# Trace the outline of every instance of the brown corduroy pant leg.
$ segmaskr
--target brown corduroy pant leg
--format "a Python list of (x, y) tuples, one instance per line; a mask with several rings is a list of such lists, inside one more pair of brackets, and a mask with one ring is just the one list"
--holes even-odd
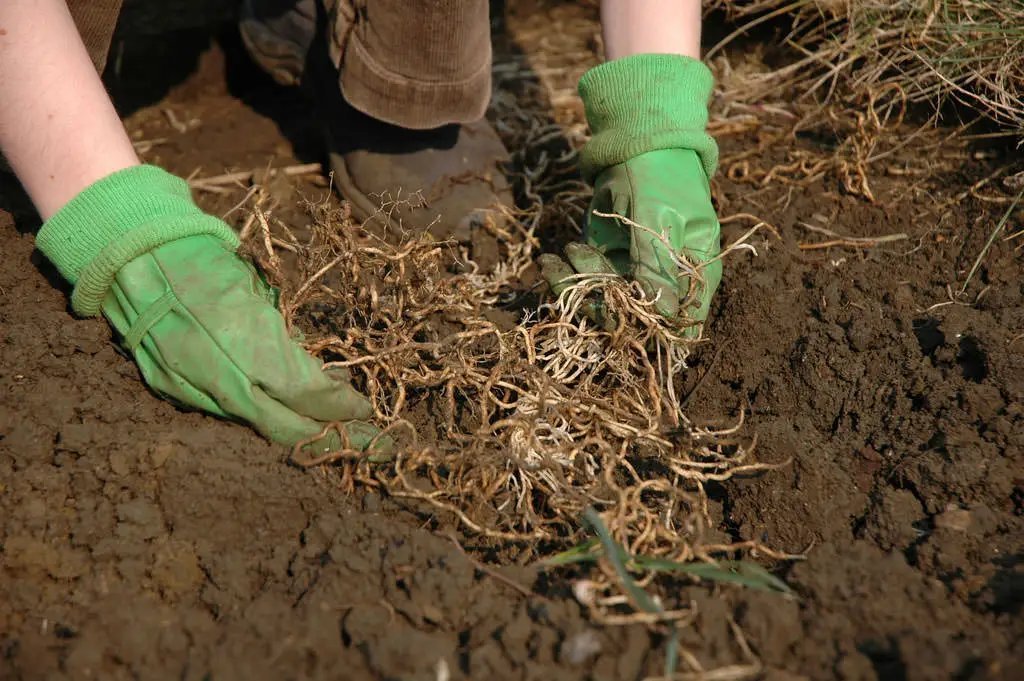
[[(328, 15), (328, 43), (332, 59), (339, 70), (339, 85), (349, 104), (378, 120), (413, 129), (429, 129), (452, 123), (466, 123), (482, 118), (491, 93), (491, 50), (488, 0), (322, 0)], [(103, 70), (122, 0), (68, 0), (68, 5), (98, 71)]]
[(84, 43), (96, 67), (98, 72), (102, 72), (105, 66), (110, 45), (122, 4), (122, 0), (68, 0), (67, 4)]
[(488, 0), (324, 0), (327, 9), (330, 53), (339, 71), (339, 83), (346, 100), (355, 108), (379, 120), (410, 129), (429, 129), (452, 123), (464, 123), (478, 120), (484, 115), (491, 93), (491, 51)]

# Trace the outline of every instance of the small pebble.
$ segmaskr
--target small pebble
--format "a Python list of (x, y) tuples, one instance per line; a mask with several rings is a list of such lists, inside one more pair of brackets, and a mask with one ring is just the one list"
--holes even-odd
[(600, 653), (602, 649), (601, 640), (594, 629), (585, 629), (566, 638), (561, 645), (559, 657), (564, 663), (576, 666), (581, 665), (590, 658)]
[(968, 510), (949, 505), (946, 510), (936, 516), (934, 522), (936, 527), (949, 529), (961, 532), (966, 532), (971, 524), (971, 514)]

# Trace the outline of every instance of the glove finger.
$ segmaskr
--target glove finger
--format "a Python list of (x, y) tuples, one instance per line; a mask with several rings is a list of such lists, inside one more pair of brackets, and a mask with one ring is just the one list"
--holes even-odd
[(594, 194), (588, 209), (584, 226), (584, 240), (589, 244), (601, 247), (605, 252), (620, 251), (628, 252), (630, 241), (629, 229), (618, 219), (598, 216), (595, 212), (628, 216), (631, 211), (631, 184), (627, 170), (622, 163), (605, 170), (596, 180), (594, 186)]
[(244, 310), (245, 314), (232, 314), (230, 333), (233, 339), (252, 339), (247, 342), (222, 343), (229, 360), (240, 368), (257, 389), (261, 389), (292, 411), (316, 421), (325, 422), (370, 419), (374, 413), (370, 402), (347, 382), (323, 371), (323, 363), (309, 354), (289, 335), (283, 319), (277, 310), (262, 302), (255, 304), (251, 296), (240, 300), (236, 310)]
[(601, 252), (589, 244), (577, 243), (571, 243), (566, 246), (566, 254), (571, 264), (578, 272), (583, 273), (619, 275), (619, 273), (609, 259)]
[[(566, 253), (575, 268), (582, 272), (620, 276), (620, 272), (605, 255), (589, 244), (573, 243), (566, 246)], [(613, 331), (617, 325), (617, 316), (609, 311), (601, 301), (588, 302), (584, 309), (589, 317), (607, 331)]]
[[(702, 283), (695, 302), (687, 311), (688, 316), (695, 321), (703, 322), (707, 318), (712, 298), (720, 283), (722, 275), (722, 264), (720, 260), (708, 264), (701, 269)], [(688, 287), (688, 282), (684, 285)]]
[[(306, 355), (310, 362), (315, 364), (306, 375), (303, 383), (282, 394), (282, 400), (296, 411), (313, 419), (324, 422), (369, 419), (374, 415), (373, 407), (367, 398), (352, 387), (348, 381), (322, 369), (322, 365), (318, 360)], [(295, 348), (300, 352), (305, 353), (301, 348)]]
[(551, 254), (541, 254), (538, 259), (541, 269), (541, 273), (544, 278), (549, 284), (553, 293), (556, 297), (561, 295), (564, 290), (569, 287), (574, 280), (573, 277), (577, 274), (568, 263), (558, 256)]
[[(307, 461), (345, 449), (354, 449), (360, 451), (367, 451), (367, 459), (372, 462), (379, 463), (390, 461), (395, 447), (394, 439), (388, 434), (381, 435), (381, 431), (370, 423), (359, 421), (350, 421), (341, 425), (342, 435), (336, 428), (331, 428), (323, 436), (301, 446), (300, 450)], [(317, 434), (323, 432), (322, 425)]]
[(678, 317), (680, 296), (679, 267), (667, 240), (671, 234), (684, 232), (685, 219), (667, 204), (657, 203), (654, 210), (641, 208), (633, 219), (647, 228), (632, 227), (631, 232), (630, 257), (631, 261), (631, 275), (640, 284), (648, 298), (655, 300), (655, 310), (669, 320)]
[[(560, 258), (550, 254), (542, 254), (539, 259), (541, 266), (542, 274), (551, 286), (553, 293), (558, 297), (574, 281), (573, 277), (577, 274), (570, 265)], [(582, 309), (590, 319), (608, 331), (614, 330), (616, 323), (615, 317), (606, 313), (606, 309), (602, 302), (590, 300), (583, 304)], [(584, 245), (578, 244), (570, 244), (567, 248), (567, 252), (575, 247)]]
[(218, 403), (203, 390), (193, 384), (185, 377), (169, 369), (158, 353), (153, 353), (153, 345), (145, 340), (131, 352), (141, 372), (146, 385), (161, 397), (180, 407), (200, 410), (224, 418), (233, 418), (232, 414), (225, 412)]
[[(211, 365), (207, 378), (214, 377), (203, 386), (170, 368), (181, 363), (180, 351), (168, 359), (162, 348), (195, 348), (200, 345), (198, 337), (188, 344), (181, 338), (168, 344), (148, 336), (136, 350), (135, 355), (147, 384), (160, 393), (177, 402), (226, 418), (247, 422), (268, 439), (281, 444), (289, 445), (319, 435), (325, 424), (294, 411), (257, 386), (250, 384), (241, 373), (224, 368), (218, 370)], [(345, 426), (352, 447), (360, 450), (365, 448), (380, 431), (369, 423), (353, 421)], [(329, 446), (336, 450), (342, 446), (341, 438), (335, 432), (310, 445), (316, 450)], [(375, 452), (378, 448), (389, 450), (393, 444), (389, 438), (380, 438), (374, 445)], [(342, 389), (354, 392), (349, 385), (343, 384)], [(233, 397), (242, 394), (247, 398), (239, 400)], [(217, 361), (207, 354), (205, 358)], [(356, 393), (356, 398), (366, 399)]]
[(254, 371), (250, 380), (292, 410), (314, 420), (324, 422), (368, 419), (373, 416), (373, 408), (368, 399), (353, 388), (350, 383), (323, 371), (321, 362), (306, 353), (304, 349), (288, 339), (268, 345), (278, 364), (278, 370), (271, 372)]
[(596, 323), (604, 330), (610, 333), (614, 331), (618, 324), (618, 316), (614, 313), (608, 310), (607, 306), (602, 302), (598, 301), (588, 301), (583, 306), (583, 310), (587, 317)]
[[(271, 440), (280, 444), (291, 445), (317, 436), (326, 428), (324, 423), (295, 412), (264, 391), (254, 388), (252, 392), (252, 400), (257, 412), (257, 417), (251, 420), (256, 429)], [(355, 449), (364, 449), (380, 431), (372, 424), (360, 421), (347, 421), (343, 427), (349, 439), (348, 444)], [(309, 445), (310, 451), (323, 453), (340, 449), (346, 444), (336, 431), (332, 429)]]
[(670, 283), (659, 273), (649, 270), (641, 265), (638, 265), (635, 270), (634, 278), (640, 285), (648, 299), (655, 301), (654, 306), (656, 311), (661, 315), (670, 320), (676, 319), (679, 312), (679, 292), (675, 283)]
[(252, 403), (256, 394), (263, 394), (290, 412), (320, 422), (366, 419), (373, 415), (369, 402), (344, 382), (335, 382), (322, 372), (322, 363), (308, 354), (289, 334), (283, 318), (266, 297), (268, 287), (251, 265), (221, 245), (195, 236), (163, 245), (147, 256), (126, 265), (118, 276), (131, 284), (128, 294), (139, 301), (139, 315), (171, 286), (177, 300), (168, 312), (148, 328), (148, 333), (165, 365), (215, 401), (226, 412), (259, 426), (265, 406)]
[[(135, 353), (148, 384), (156, 390), (178, 400), (221, 416), (244, 421), (275, 442), (290, 444), (314, 436), (323, 429), (322, 422), (347, 421), (372, 416), (372, 406), (346, 383), (332, 381), (321, 369), (321, 364), (292, 343), (266, 343), (252, 333), (246, 337), (259, 339), (252, 343), (282, 370), (302, 384), (295, 401), (309, 409), (303, 411), (285, 402), (262, 383), (240, 370), (235, 356), (226, 354), (220, 345), (212, 341), (207, 328), (194, 322), (194, 318), (185, 309), (175, 308), (153, 325)], [(285, 334), (282, 322), (280, 333)]]

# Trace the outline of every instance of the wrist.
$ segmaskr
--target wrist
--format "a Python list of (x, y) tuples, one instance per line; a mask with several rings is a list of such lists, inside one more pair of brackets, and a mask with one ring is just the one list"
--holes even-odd
[(717, 167), (718, 149), (713, 138), (707, 133), (708, 105), (713, 86), (713, 75), (702, 62), (685, 56), (665, 54), (639, 54), (604, 63), (590, 70), (580, 79), (579, 90), (593, 136), (581, 153), (581, 170), (590, 182), (605, 169), (647, 152), (675, 148), (691, 149), (697, 153), (709, 179)]
[(232, 247), (237, 247), (237, 238), (232, 230), (220, 220), (202, 212), (192, 200), (187, 183), (155, 166), (135, 166), (112, 173), (92, 184), (74, 197), (44, 224), (37, 237), (37, 247), (75, 287), (71, 304), (76, 313), (87, 316), (96, 314), (118, 270), (133, 259), (161, 245), (177, 239), (198, 234), (208, 234), (218, 237)]
[(677, 54), (699, 59), (702, 23), (701, 4), (699, 0), (600, 0), (601, 25), (606, 57), (609, 61), (636, 54), (648, 53)]

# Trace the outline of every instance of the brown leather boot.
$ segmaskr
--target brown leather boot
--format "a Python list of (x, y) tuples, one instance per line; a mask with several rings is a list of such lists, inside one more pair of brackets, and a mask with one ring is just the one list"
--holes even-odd
[(493, 264), (498, 252), (496, 242), (481, 231), (487, 220), (504, 221), (500, 206), (513, 206), (512, 192), (500, 164), (508, 160), (508, 153), (493, 127), (486, 120), (425, 130), (412, 130), (382, 122), (352, 107), (340, 92), (338, 72), (329, 59), (323, 31), (317, 29), (315, 0), (245, 0), (240, 27), (246, 47), (257, 63), (284, 84), (302, 83), (316, 103), (336, 189), (352, 206), (354, 216), (362, 221), (371, 219), (388, 227), (429, 231), (439, 238), (474, 243), (473, 258), (484, 267)]
[(351, 202), (354, 216), (363, 220), (372, 218), (390, 226), (431, 231), (437, 237), (469, 241), (488, 219), (502, 222), (501, 206), (512, 206), (511, 188), (500, 165), (508, 160), (508, 153), (494, 129), (486, 120), (460, 125), (449, 125), (430, 130), (409, 130), (378, 121), (354, 109), (339, 95), (330, 97), (325, 125), (334, 184), (342, 196)]

